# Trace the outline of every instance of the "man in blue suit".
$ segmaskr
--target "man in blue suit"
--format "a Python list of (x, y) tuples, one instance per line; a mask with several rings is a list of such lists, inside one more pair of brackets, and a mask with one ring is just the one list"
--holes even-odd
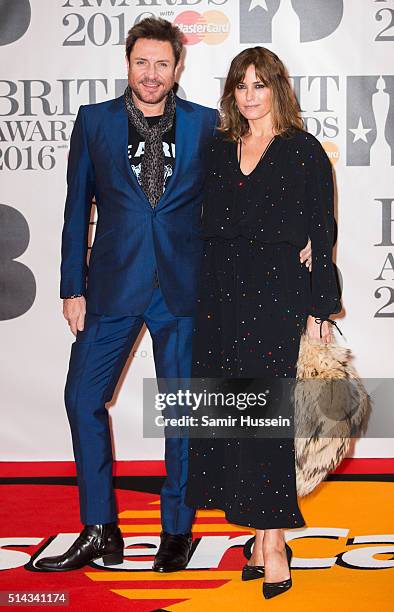
[[(190, 377), (193, 315), (202, 245), (200, 233), (203, 175), (202, 150), (214, 132), (217, 111), (177, 98), (173, 91), (182, 52), (182, 33), (163, 19), (148, 18), (135, 25), (129, 32), (126, 44), (129, 84), (124, 96), (107, 102), (80, 107), (72, 134), (67, 176), (68, 186), (62, 241), (61, 296), (64, 300), (63, 312), (77, 340), (73, 343), (65, 392), (65, 402), (71, 430), (78, 477), (81, 519), (85, 526), (78, 538), (63, 555), (40, 559), (35, 566), (46, 571), (75, 570), (101, 556), (105, 565), (122, 563), (123, 541), (117, 523), (117, 513), (112, 481), (112, 450), (106, 403), (110, 399), (131, 349), (145, 322), (152, 337), (156, 372), (159, 378), (185, 378)], [(161, 542), (153, 567), (157, 571), (174, 571), (186, 567), (191, 551), (191, 525), (195, 511), (185, 505), (184, 497), (187, 474), (187, 439), (167, 438), (165, 442), (165, 458), (167, 477), (161, 492), (162, 533)], [(97, 201), (98, 221), (88, 269), (86, 263), (89, 218), (93, 195)]]

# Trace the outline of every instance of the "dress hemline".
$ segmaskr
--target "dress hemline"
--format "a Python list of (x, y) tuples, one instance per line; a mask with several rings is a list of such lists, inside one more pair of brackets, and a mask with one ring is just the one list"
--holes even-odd
[(248, 527), (252, 529), (262, 530), (269, 529), (294, 529), (301, 528), (306, 526), (306, 522), (304, 521), (300, 524), (294, 525), (288, 526), (290, 525), (276, 524), (273, 526), (269, 526), (251, 525), (245, 522), (241, 522), (233, 517), (231, 518), (229, 513), (225, 508), (213, 503), (209, 505), (193, 506), (192, 507), (203, 509), (215, 509), (220, 510), (224, 512), (226, 521), (234, 525), (238, 525), (244, 527)]

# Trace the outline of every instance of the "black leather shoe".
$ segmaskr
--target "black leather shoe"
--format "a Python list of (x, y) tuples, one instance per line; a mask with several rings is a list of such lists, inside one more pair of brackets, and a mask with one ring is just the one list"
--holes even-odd
[(292, 586), (292, 582), (290, 566), (291, 562), (292, 555), (292, 551), (290, 547), (286, 544), (286, 552), (289, 568), (290, 577), (284, 581), (272, 582), (263, 581), (263, 594), (266, 599), (272, 598), (289, 590)]
[[(264, 566), (254, 566), (245, 564), (243, 568), (241, 577), (243, 581), (247, 581), (251, 580), (260, 579), (264, 577)], [(252, 549), (255, 543), (255, 536), (245, 543), (243, 550), (243, 554), (248, 561), (252, 555)]]
[(182, 570), (186, 568), (190, 557), (192, 542), (192, 533), (182, 534), (170, 534), (163, 531), (161, 534), (161, 541), (159, 549), (155, 557), (152, 569), (157, 572), (172, 572)]
[(246, 564), (245, 564), (242, 570), (242, 581), (247, 581), (251, 580), (260, 579), (264, 577), (264, 566), (254, 566)]
[(255, 536), (254, 536), (246, 542), (243, 548), (243, 553), (246, 559), (248, 560), (250, 559), (252, 555), (252, 551), (255, 541)]
[(66, 571), (79, 569), (97, 559), (102, 557), (104, 566), (120, 564), (123, 562), (123, 558), (124, 542), (119, 528), (116, 523), (108, 523), (106, 524), (86, 525), (76, 540), (66, 552), (59, 556), (47, 557), (38, 560), (35, 564), (38, 569), (46, 571)]
[[(244, 581), (258, 579), (262, 578), (264, 575), (264, 566), (254, 566), (245, 564), (242, 571), (242, 580)], [(243, 550), (243, 554), (248, 561), (252, 555), (252, 551), (255, 541), (255, 536), (246, 542)], [(286, 542), (285, 545), (287, 555), (292, 554), (291, 550), (288, 544)]]

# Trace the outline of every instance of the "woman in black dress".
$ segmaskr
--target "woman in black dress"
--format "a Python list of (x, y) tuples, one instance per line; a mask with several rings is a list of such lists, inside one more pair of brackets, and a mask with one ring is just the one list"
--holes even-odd
[[(330, 342), (330, 315), (342, 310), (332, 258), (334, 231), (332, 170), (330, 163), (319, 141), (303, 129), (297, 104), (283, 64), (275, 54), (260, 46), (242, 51), (232, 61), (221, 102), (221, 126), (207, 153), (208, 168), (202, 219), (204, 250), (200, 289), (193, 343), (193, 378), (258, 378), (264, 375), (295, 378), (300, 337), (305, 328), (312, 338)], [(290, 564), (291, 551), (284, 541), (283, 529), (296, 528), (306, 525), (297, 503), (293, 438), (242, 438), (215, 439), (191, 439), (189, 446), (189, 474), (186, 502), (189, 506), (222, 508), (230, 522), (255, 528), (256, 533), (252, 556), (243, 570), (243, 580), (264, 576), (263, 593), (267, 599), (291, 588)], [(312, 243), (312, 267), (311, 272), (300, 262), (299, 249), (307, 243), (309, 236)]]

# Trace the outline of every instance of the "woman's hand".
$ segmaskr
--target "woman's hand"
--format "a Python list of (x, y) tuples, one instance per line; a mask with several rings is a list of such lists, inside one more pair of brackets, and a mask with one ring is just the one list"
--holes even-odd
[(305, 266), (309, 269), (310, 273), (312, 269), (312, 250), (311, 241), (308, 237), (308, 241), (306, 245), (299, 253), (300, 261), (301, 263), (305, 263)]
[[(314, 316), (309, 315), (307, 319), (307, 324), (306, 328), (309, 338), (315, 341), (319, 341), (323, 344), (327, 344), (331, 342), (332, 337), (331, 324), (327, 321), (323, 321), (322, 326), (320, 322), (317, 323)], [(320, 325), (321, 327), (322, 337), (320, 337)]]

